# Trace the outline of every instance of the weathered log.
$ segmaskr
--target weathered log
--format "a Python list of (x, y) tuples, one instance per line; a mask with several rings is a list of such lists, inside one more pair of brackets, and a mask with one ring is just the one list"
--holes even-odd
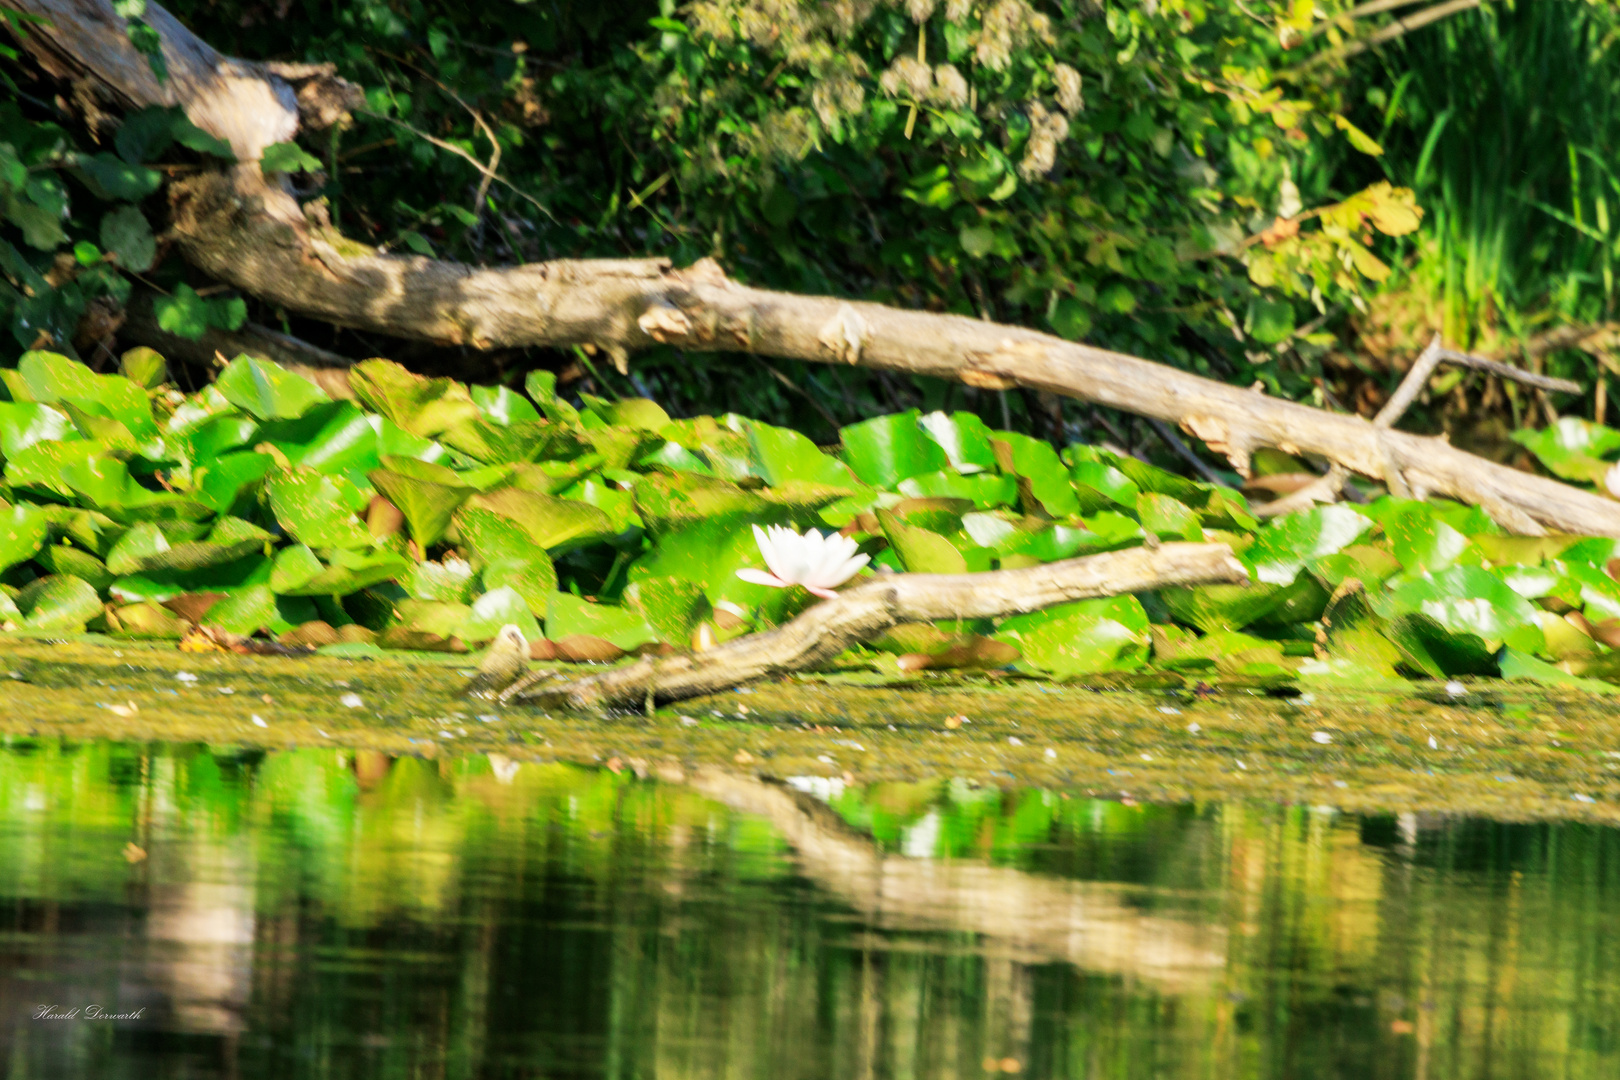
[(180, 103), (195, 123), (232, 143), (241, 165), (180, 180), (172, 186), (173, 234), (186, 258), (215, 277), (302, 315), (383, 334), (477, 347), (596, 345), (621, 358), (654, 343), (877, 368), (954, 379), (982, 388), (1033, 387), (1177, 424), (1227, 457), (1246, 476), (1251, 452), (1266, 446), (1322, 457), (1353, 472), (1402, 485), (1418, 498), (1435, 493), (1480, 505), (1505, 527), (1528, 535), (1554, 531), (1620, 537), (1620, 503), (1486, 461), (1437, 439), (1378, 429), (1366, 420), (1278, 400), (1141, 359), (1015, 327), (833, 298), (797, 296), (739, 285), (709, 259), (679, 271), (663, 260), (561, 261), (493, 269), (409, 256), (383, 255), (339, 235), (313, 207), (307, 216), (283, 182), (262, 176), (255, 161), (264, 146), (292, 137), (301, 120), (329, 124), (353, 90), (321, 68), (286, 69), (222, 57), (152, 2), (145, 17), (162, 35), (171, 80), (159, 85), (129, 42), (109, 0), (0, 0), (0, 6), (44, 16), (51, 25), (31, 27), (22, 44), (46, 65), (122, 107)]
[(500, 701), (582, 708), (609, 708), (681, 700), (791, 672), (809, 670), (827, 662), (851, 646), (875, 638), (900, 623), (1009, 616), (1075, 600), (1147, 590), (1166, 586), (1248, 582), (1248, 573), (1224, 544), (1175, 543), (1099, 554), (1027, 568), (954, 575), (920, 574), (881, 574), (807, 610), (780, 628), (739, 638), (704, 652), (642, 661), (581, 679), (554, 683), (554, 671), (540, 670), (511, 685), (500, 695)]

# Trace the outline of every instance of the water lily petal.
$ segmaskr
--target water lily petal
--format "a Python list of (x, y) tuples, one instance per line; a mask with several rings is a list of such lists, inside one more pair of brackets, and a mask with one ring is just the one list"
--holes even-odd
[(756, 584), (780, 588), (788, 587), (792, 583), (770, 573), (752, 568), (742, 568), (735, 572), (737, 577), (745, 581)]

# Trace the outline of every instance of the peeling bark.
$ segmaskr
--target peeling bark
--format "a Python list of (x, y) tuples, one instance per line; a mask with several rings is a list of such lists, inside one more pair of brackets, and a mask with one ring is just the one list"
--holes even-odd
[(146, 17), (162, 36), (172, 79), (160, 86), (130, 44), (108, 0), (0, 0), (0, 5), (46, 17), (53, 25), (32, 28), (22, 43), (51, 71), (92, 86), (117, 107), (180, 103), (196, 124), (231, 142), (241, 163), (226, 171), (198, 175), (172, 185), (173, 235), (186, 259), (219, 279), (299, 314), (383, 334), (479, 348), (593, 344), (616, 358), (656, 343), (891, 370), (957, 380), (981, 388), (1031, 387), (1174, 423), (1225, 455), (1246, 476), (1251, 452), (1266, 446), (1321, 458), (1421, 497), (1434, 493), (1481, 506), (1505, 527), (1528, 535), (1552, 531), (1620, 537), (1620, 503), (1492, 463), (1436, 439), (1381, 429), (1358, 417), (1327, 412), (1191, 375), (1159, 364), (1016, 327), (834, 298), (796, 296), (736, 284), (710, 259), (678, 271), (664, 260), (560, 261), (494, 269), (408, 256), (382, 255), (335, 232), (315, 208), (301, 208), (282, 182), (262, 176), (255, 162), (263, 146), (289, 138), (300, 124), (330, 124), (354, 91), (325, 68), (255, 64), (221, 56), (151, 2)]
[(899, 623), (1010, 616), (1071, 601), (1179, 585), (1248, 582), (1248, 573), (1224, 544), (1175, 543), (1106, 553), (1027, 568), (954, 575), (912, 573), (880, 575), (810, 608), (777, 630), (747, 635), (705, 652), (643, 661), (581, 679), (551, 684), (554, 673), (542, 669), (511, 685), (500, 696), (500, 701), (578, 708), (610, 708), (681, 700), (787, 673), (814, 669), (856, 644), (874, 639)]

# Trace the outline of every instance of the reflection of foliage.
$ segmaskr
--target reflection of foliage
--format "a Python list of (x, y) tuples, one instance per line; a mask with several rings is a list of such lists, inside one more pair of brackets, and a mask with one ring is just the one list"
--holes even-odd
[[(0, 756), (0, 889), (19, 951), (42, 960), (36, 977), (57, 978), (64, 949), (75, 949), (76, 968), (138, 985), (140, 933), (105, 913), (140, 905), (149, 883), (192, 892), (191, 919), (239, 914), (197, 900), (251, 895), (256, 934), (239, 1060), (248, 1074), (273, 1064), (295, 1075), (377, 1075), (378, 1046), (401, 1076), (456, 1063), (469, 1076), (541, 1059), (580, 1072), (782, 1075), (906, 1074), (928, 1079), (974, 1074), (985, 1057), (1017, 1059), (1026, 1073), (1083, 1075), (1086, 1061), (1113, 1060), (1110, 1076), (1230, 1075), (1281, 1055), (1310, 1075), (1347, 1075), (1374, 1060), (1402, 1060), (1417, 1039), (1439, 1060), (1471, 1062), (1489, 1053), (1507, 1073), (1611, 1076), (1617, 1052), (1605, 1039), (1568, 1037), (1606, 1022), (1619, 898), (1609, 874), (1620, 835), (1603, 827), (1342, 816), (1326, 809), (1249, 805), (1150, 807), (1031, 790), (999, 791), (944, 783), (847, 789), (836, 803), (848, 821), (863, 807), (913, 827), (929, 814), (947, 819), (932, 858), (993, 861), (1112, 890), (1149, 916), (1215, 928), (1214, 977), (1167, 991), (1147, 975), (1122, 978), (1051, 963), (1027, 964), (950, 929), (950, 911), (928, 927), (875, 925), (799, 877), (772, 826), (677, 788), (569, 765), (523, 765), (503, 780), (488, 761), (400, 759), (358, 781), (345, 754), (327, 749), (272, 752), (259, 761), (200, 748), (14, 741)], [(115, 1075), (144, 1044), (101, 1039), (67, 1047), (101, 1074)], [(12, 1066), (61, 1076), (60, 1045), (35, 1036), (13, 1049)], [(192, 978), (214, 977), (222, 955), (191, 951)], [(305, 1047), (320, 1069), (269, 1056), (283, 1046)], [(116, 854), (131, 839), (145, 845), (148, 861), (130, 864)], [(172, 960), (181, 942), (159, 941), (158, 958)]]

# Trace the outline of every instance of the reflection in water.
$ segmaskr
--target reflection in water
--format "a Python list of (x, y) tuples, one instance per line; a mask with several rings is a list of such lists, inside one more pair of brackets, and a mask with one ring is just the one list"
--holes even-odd
[[(1245, 805), (1156, 807), (943, 782), (854, 788), (803, 782), (803, 790), (715, 772), (665, 779), (494, 757), (432, 760), (314, 749), (247, 755), (207, 748), (13, 742), (0, 750), (0, 1056), (5, 1077), (839, 1077), (1335, 1078), (1612, 1077), (1620, 1074), (1620, 833), (1599, 827), (1341, 816), (1328, 809)], [(140, 1019), (93, 1020), (89, 1005)], [(77, 1019), (34, 1019), (45, 1004)]]

